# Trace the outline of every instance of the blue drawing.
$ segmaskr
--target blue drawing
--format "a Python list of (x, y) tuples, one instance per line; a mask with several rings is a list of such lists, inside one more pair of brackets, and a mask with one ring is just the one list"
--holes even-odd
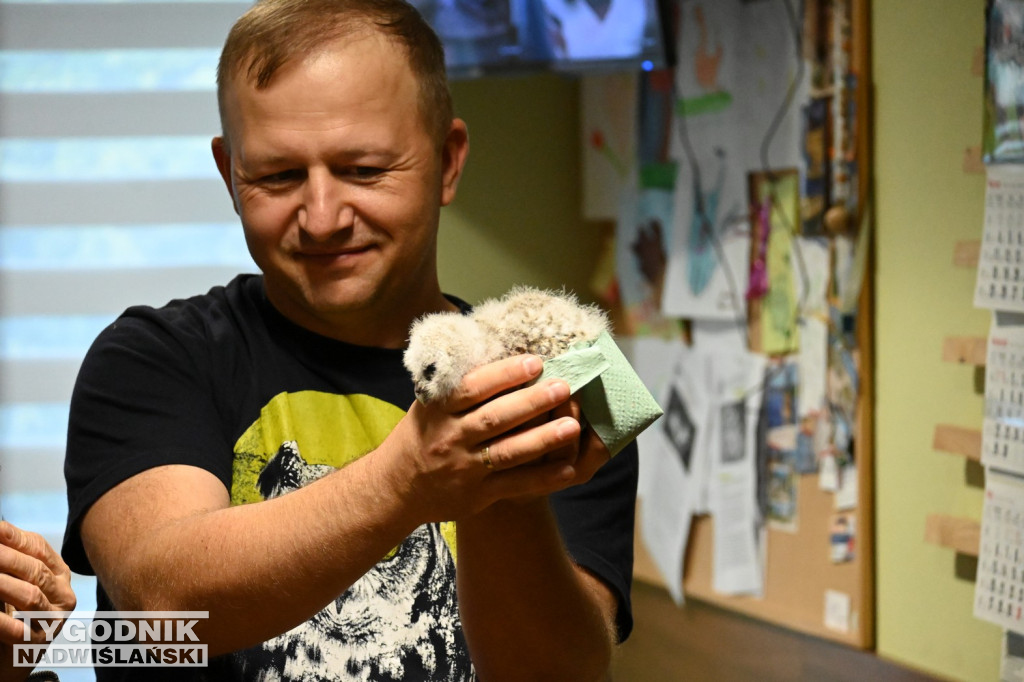
[(719, 201), (725, 178), (725, 152), (717, 146), (714, 151), (720, 165), (714, 188), (704, 193), (699, 173), (694, 173), (693, 186), (693, 210), (690, 227), (688, 250), (688, 280), (690, 288), (694, 295), (700, 295), (708, 285), (714, 273), (717, 263), (715, 247), (717, 218)]

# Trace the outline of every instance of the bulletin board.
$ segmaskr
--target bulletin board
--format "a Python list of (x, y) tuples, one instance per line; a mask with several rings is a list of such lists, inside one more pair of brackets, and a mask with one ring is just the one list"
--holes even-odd
[[(858, 304), (856, 329), (860, 380), (854, 428), (854, 456), (857, 464), (856, 547), (852, 560), (835, 564), (830, 556), (830, 525), (835, 517), (833, 495), (819, 490), (817, 476), (800, 476), (798, 486), (799, 525), (795, 532), (767, 529), (764, 591), (761, 597), (719, 595), (712, 589), (713, 516), (694, 516), (686, 551), (683, 587), (687, 599), (696, 599), (798, 631), (865, 649), (874, 648), (873, 459), (873, 321), (872, 260), (869, 248), (865, 275)], [(861, 200), (860, 215), (848, 216), (854, 230), (870, 229), (871, 215), (871, 109), (869, 11), (868, 0), (849, 0), (851, 72), (858, 78), (853, 96), (858, 118), (855, 144), (858, 169), (856, 183)], [(635, 578), (664, 586), (664, 580), (652, 561), (638, 530)], [(758, 313), (752, 308), (749, 313), (752, 318)], [(637, 516), (643, 514), (642, 503)]]

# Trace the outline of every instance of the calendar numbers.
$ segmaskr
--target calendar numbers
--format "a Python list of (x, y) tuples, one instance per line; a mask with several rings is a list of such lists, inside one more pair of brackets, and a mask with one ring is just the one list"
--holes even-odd
[(988, 176), (983, 236), (978, 266), (974, 305), (978, 307), (1024, 312), (1024, 241), (1024, 175), (1018, 168), (1006, 167), (989, 167)]
[(1024, 474), (1024, 323), (1024, 315), (998, 312), (994, 315), (989, 335), (985, 373), (985, 416), (982, 432), (982, 464), (988, 467), (994, 467), (1004, 471)]
[(1019, 633), (1024, 633), (1024, 483), (1020, 478), (990, 470), (986, 477), (986, 486), (975, 593), (974, 615)]

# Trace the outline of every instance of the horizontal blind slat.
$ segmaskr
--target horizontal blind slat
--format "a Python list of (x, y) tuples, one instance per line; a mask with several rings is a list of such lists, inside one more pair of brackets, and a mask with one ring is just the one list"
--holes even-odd
[(208, 179), (220, 181), (220, 175), (212, 156), (209, 136), (151, 136), (133, 137), (69, 137), (47, 138), (9, 138), (0, 140), (0, 182), (7, 183), (31, 182), (49, 184), (102, 182), (106, 183)]
[(150, 269), (145, 271), (121, 270), (86, 273), (42, 271), (0, 271), (0, 314), (7, 316), (30, 315), (96, 315), (106, 313), (116, 314), (133, 305), (161, 306), (173, 299), (191, 296), (202, 293), (215, 286), (227, 284), (240, 270), (234, 267), (184, 268)]
[(65, 484), (63, 472), (64, 448), (44, 448), (0, 449), (0, 491), (42, 492), (53, 491), (63, 491)]
[(219, 134), (220, 128), (216, 99), (209, 91), (144, 92), (86, 93), (0, 93), (0, 136), (13, 137), (176, 135), (201, 135), (209, 137)]
[(70, 400), (75, 380), (81, 363), (77, 360), (67, 360), (33, 361), (0, 359), (0, 376), (4, 377), (0, 385), (0, 403), (9, 404), (27, 402), (66, 402)]
[(8, 270), (64, 270), (73, 271), (209, 266), (228, 266), (246, 269), (253, 267), (242, 231), (236, 220), (225, 223), (193, 223), (134, 225), (70, 225), (0, 226), (0, 268)]
[(154, 222), (171, 223), (223, 222), (238, 221), (223, 181), (209, 180), (175, 180), (94, 184), (18, 183), (0, 184), (0, 224), (20, 225), (89, 224), (144, 224)]
[(49, 3), (0, 3), (0, 45), (9, 50), (32, 49), (90, 49), (184, 47), (220, 47), (232, 24), (247, 7), (241, 3), (163, 3), (141, 4), (113, 3), (69, 4)]

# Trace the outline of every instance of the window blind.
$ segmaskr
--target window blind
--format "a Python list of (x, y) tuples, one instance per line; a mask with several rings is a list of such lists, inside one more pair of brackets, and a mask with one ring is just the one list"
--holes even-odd
[[(224, 36), (248, 3), (187, 0), (177, 2), (44, 0), (16, 2), (0, 1), (0, 503), (5, 519), (45, 536), (56, 547), (60, 547), (67, 510), (62, 468), (69, 397), (82, 358), (93, 338), (127, 306), (137, 304), (162, 305), (173, 298), (198, 294), (242, 271), (254, 271), (237, 219), (210, 154), (209, 141), (219, 130), (215, 93), (216, 62)], [(80, 611), (95, 610), (93, 580), (75, 576)], [(61, 679), (93, 680), (92, 671), (67, 669)]]

